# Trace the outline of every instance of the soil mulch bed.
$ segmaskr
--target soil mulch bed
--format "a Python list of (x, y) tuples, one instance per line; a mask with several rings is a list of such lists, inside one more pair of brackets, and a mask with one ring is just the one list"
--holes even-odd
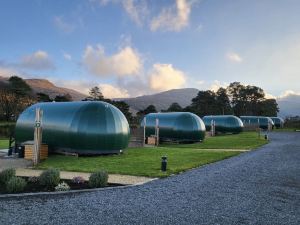
[[(41, 185), (37, 182), (29, 182), (27, 177), (21, 177), (24, 178), (26, 180), (27, 184), (23, 192), (18, 192), (21, 193), (28, 193), (47, 192), (55, 192), (54, 188), (50, 190)], [(74, 190), (93, 189), (89, 186), (88, 181), (83, 182), (85, 183), (73, 183), (72, 180), (61, 179), (60, 182), (60, 183), (64, 182), (68, 184), (70, 186), (70, 190)], [(4, 185), (0, 185), (0, 194), (11, 194), (7, 192)], [(109, 183), (104, 188), (110, 187), (125, 186), (121, 184)]]

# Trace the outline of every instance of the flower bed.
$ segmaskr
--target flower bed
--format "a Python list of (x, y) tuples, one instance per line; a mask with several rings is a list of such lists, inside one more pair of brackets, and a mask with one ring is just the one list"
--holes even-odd
[(79, 190), (97, 188), (113, 187), (118, 186), (123, 186), (118, 184), (113, 184), (107, 183), (108, 178), (108, 174), (104, 171), (99, 171), (91, 175), (91, 177), (88, 181), (83, 179), (82, 177), (75, 177), (71, 180), (64, 179), (60, 179), (59, 175), (59, 171), (55, 169), (50, 169), (45, 171), (38, 177), (19, 177), (15, 176), (15, 169), (8, 169), (0, 173), (0, 194), (19, 193), (26, 193), (49, 192), (57, 192), (73, 190)]

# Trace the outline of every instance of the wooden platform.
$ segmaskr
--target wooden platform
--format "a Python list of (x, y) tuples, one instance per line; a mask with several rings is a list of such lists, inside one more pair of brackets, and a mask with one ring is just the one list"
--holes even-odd
[[(34, 148), (33, 144), (27, 144), (26, 143), (25, 148), (24, 158), (28, 160), (33, 160), (33, 146)], [(48, 157), (48, 145), (44, 144), (41, 145), (40, 154), (40, 158), (41, 160), (49, 158)]]

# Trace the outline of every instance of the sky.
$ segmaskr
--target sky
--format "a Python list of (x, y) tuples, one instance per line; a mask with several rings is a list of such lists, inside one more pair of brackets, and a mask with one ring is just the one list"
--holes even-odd
[(38, 78), (47, 79), (59, 86), (71, 88), (86, 94), (91, 87), (99, 86), (105, 97), (132, 97), (179, 88), (197, 88), (201, 90), (214, 90), (235, 81), (248, 85), (255, 85), (264, 89), (268, 97), (281, 97), (291, 94), (300, 94), (300, 0), (294, 0), (144, 0), (26, 0), (0, 0), (0, 76), (18, 75), (24, 78)]

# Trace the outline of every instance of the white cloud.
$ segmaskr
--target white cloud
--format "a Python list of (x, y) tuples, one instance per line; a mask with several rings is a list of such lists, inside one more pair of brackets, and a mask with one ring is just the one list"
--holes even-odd
[(184, 0), (176, 0), (176, 5), (172, 7), (167, 8), (163, 8), (159, 15), (158, 16), (153, 18), (150, 25), (150, 30), (155, 31), (159, 29), (170, 31), (179, 31), (188, 26), (192, 3), (194, 3), (192, 1)]
[(71, 61), (72, 60), (72, 56), (69, 54), (65, 52), (63, 52), (63, 56), (66, 60)]
[(122, 6), (125, 11), (133, 22), (135, 22), (138, 26), (142, 25), (147, 16), (148, 16), (149, 12), (146, 0), (98, 0), (100, 1), (94, 0), (89, 0), (92, 2), (99, 2), (101, 6), (105, 6), (110, 3), (123, 5)]
[(28, 69), (37, 70), (48, 70), (55, 69), (54, 63), (52, 61), (49, 56), (47, 52), (39, 50), (40, 51), (37, 51), (32, 54), (24, 56), (21, 61), (20, 66)]
[(150, 74), (150, 88), (157, 91), (164, 91), (172, 89), (180, 88), (184, 85), (186, 81), (186, 77), (184, 73), (184, 72), (174, 68), (171, 64), (154, 64), (152, 70)]
[(225, 88), (229, 85), (227, 82), (223, 82), (216, 80), (214, 80), (209, 89), (212, 91), (217, 92), (215, 91), (219, 91), (217, 90), (222, 87)]
[(110, 98), (108, 99), (115, 98), (124, 98), (129, 97), (128, 91), (125, 89), (120, 88), (109, 84), (99, 84), (99, 86), (100, 90), (105, 98)]
[(265, 98), (268, 99), (276, 99), (276, 96), (273, 95), (269, 93), (265, 92)]
[(137, 51), (132, 48), (128, 46), (121, 49), (115, 54), (111, 56), (105, 56), (105, 52), (103, 47), (99, 45), (94, 48), (90, 45), (86, 47), (83, 57), (83, 62), (86, 67), (90, 73), (101, 76), (110, 75), (124, 76), (131, 75), (136, 75), (141, 71), (142, 67), (142, 61)]
[(122, 3), (123, 6), (125, 10), (131, 19), (138, 25), (142, 25), (144, 18), (147, 16), (148, 12), (147, 4), (145, 0), (123, 0)]
[(54, 25), (59, 29), (65, 33), (70, 33), (74, 31), (75, 29), (75, 25), (67, 22), (65, 20), (62, 16), (55, 16), (53, 20), (54, 21)]
[(294, 90), (287, 90), (283, 92), (279, 97), (279, 98), (283, 98), (293, 95), (300, 95), (300, 92), (292, 91)]
[(226, 54), (226, 58), (230, 61), (236, 63), (241, 63), (243, 60), (239, 54), (234, 52), (230, 52)]

